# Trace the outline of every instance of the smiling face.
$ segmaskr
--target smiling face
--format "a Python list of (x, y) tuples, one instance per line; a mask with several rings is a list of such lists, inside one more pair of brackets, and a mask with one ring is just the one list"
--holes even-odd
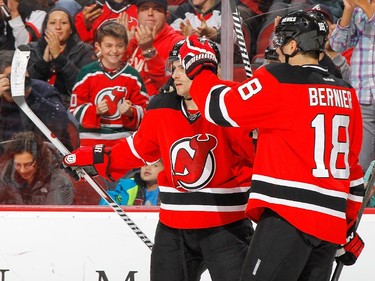
[(21, 152), (23, 153), (15, 154), (13, 160), (13, 161), (16, 172), (21, 176), (21, 178), (30, 183), (32, 182), (35, 176), (37, 170), (35, 158), (34, 160), (33, 157), (29, 152)]
[(52, 32), (56, 35), (57, 35), (61, 44), (65, 44), (69, 37), (72, 33), (72, 28), (70, 24), (69, 17), (65, 12), (61, 11), (54, 11), (49, 15), (46, 27), (46, 30)]
[(187, 76), (185, 72), (185, 70), (181, 64), (178, 60), (177, 60), (172, 63), (172, 77), (174, 80), (174, 84), (178, 95), (186, 98), (190, 98), (190, 89), (192, 84), (192, 80), (190, 80)]
[(125, 53), (126, 45), (123, 39), (112, 37), (114, 36), (104, 36), (101, 42), (96, 42), (95, 45), (96, 49), (101, 52), (102, 59), (101, 61), (106, 68), (110, 69), (114, 69), (118, 68), (121, 64), (122, 57), (123, 57)]

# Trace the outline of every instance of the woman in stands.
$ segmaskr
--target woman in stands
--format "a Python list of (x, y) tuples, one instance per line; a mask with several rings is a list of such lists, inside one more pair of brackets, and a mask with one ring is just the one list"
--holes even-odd
[(76, 31), (73, 19), (67, 10), (63, 8), (53, 8), (47, 15), (43, 25), (43, 35), (38, 41), (30, 43), (31, 53), (28, 71), (30, 77), (46, 81), (57, 88), (63, 99), (65, 107), (68, 108), (70, 101), (70, 97), (72, 89), (75, 83), (76, 77), (82, 66), (92, 62), (96, 59), (93, 47), (89, 44), (82, 42)]
[(0, 174), (0, 204), (7, 204), (50, 205), (59, 205), (72, 204), (74, 198), (73, 185), (71, 180), (59, 166), (60, 160), (60, 156), (54, 147), (49, 143), (44, 142), (40, 136), (32, 132), (21, 132), (14, 134), (7, 146), (4, 161), (1, 165)]

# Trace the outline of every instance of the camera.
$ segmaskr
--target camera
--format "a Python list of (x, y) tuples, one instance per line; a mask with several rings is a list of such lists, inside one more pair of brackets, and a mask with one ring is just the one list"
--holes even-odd
[(103, 3), (99, 2), (101, 1), (96, 0), (95, 3), (95, 8), (92, 10), (94, 11), (98, 9), (102, 9), (103, 7)]
[(1, 5), (0, 7), (6, 18), (10, 18), (11, 17), (10, 12), (8, 8), (5, 4)]

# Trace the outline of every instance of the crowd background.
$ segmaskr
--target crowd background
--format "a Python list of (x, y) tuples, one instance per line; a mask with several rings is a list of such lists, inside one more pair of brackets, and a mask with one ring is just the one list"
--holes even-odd
[[(230, 40), (221, 37), (222, 21), (222, 0), (102, 0), (98, 1), (88, 0), (0, 0), (0, 164), (17, 172), (9, 151), (19, 132), (40, 133), (13, 103), (10, 96), (9, 75), (11, 67), (9, 62), (16, 47), (27, 43), (31, 49), (31, 58), (28, 68), (30, 93), (26, 97), (39, 116), (70, 150), (80, 146), (80, 139), (86, 129), (78, 116), (83, 114), (72, 100), (80, 90), (88, 74), (87, 65), (100, 65), (110, 81), (128, 65), (139, 74), (139, 87), (143, 97), (148, 96), (138, 106), (135, 100), (126, 102), (130, 111), (142, 116), (150, 98), (164, 90), (170, 76), (165, 67), (168, 56), (174, 44), (192, 33), (207, 37), (221, 45), (233, 43), (233, 80), (238, 81), (245, 79), (241, 55), (236, 36)], [(361, 163), (365, 172), (375, 158), (374, 152), (375, 62), (375, 34), (374, 1), (362, 0), (235, 0), (242, 19), (242, 27), (253, 71), (264, 64), (277, 61), (270, 48), (276, 19), (294, 10), (318, 10), (326, 19), (329, 26), (328, 44), (320, 62), (336, 75), (352, 83), (362, 95), (361, 105), (366, 115), (366, 145), (362, 153), (367, 156)], [(127, 35), (121, 55), (122, 61), (117, 67), (102, 66), (100, 62), (108, 62), (103, 46), (97, 42), (96, 31), (109, 21), (114, 21), (125, 27)], [(67, 201), (59, 200), (54, 201), (12, 200), (0, 199), (1, 204), (58, 204), (99, 205), (101, 197), (85, 182), (70, 179), (75, 199)], [(123, 190), (125, 181), (136, 183), (142, 191), (141, 185), (134, 178), (139, 178), (140, 169), (136, 169), (129, 174), (125, 175), (121, 186), (111, 185), (99, 177), (97, 181), (104, 185), (114, 194)], [(125, 200), (129, 206), (144, 199), (132, 196), (132, 200)], [(8, 182), (0, 187), (0, 196), (7, 194)], [(127, 130), (130, 134), (136, 132), (141, 120)], [(19, 189), (20, 194), (25, 192), (21, 189), (25, 184), (17, 182), (12, 191)], [(101, 103), (110, 111), (109, 101)], [(145, 196), (141, 191), (134, 196)], [(367, 11), (355, 6), (368, 7)], [(343, 20), (345, 25), (336, 27)], [(112, 127), (106, 126), (107, 133)], [(371, 55), (363, 57), (364, 52)]]

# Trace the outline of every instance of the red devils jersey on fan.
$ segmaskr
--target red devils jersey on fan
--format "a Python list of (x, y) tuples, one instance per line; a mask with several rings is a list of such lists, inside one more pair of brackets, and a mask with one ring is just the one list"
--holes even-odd
[(345, 243), (347, 224), (353, 223), (361, 204), (363, 193), (363, 177), (362, 170), (358, 163), (358, 156), (362, 141), (362, 123), (360, 109), (354, 89), (345, 82), (332, 76), (325, 70), (317, 65), (293, 66), (286, 64), (277, 64), (260, 68), (253, 77), (234, 87), (229, 87), (209, 70), (205, 70), (194, 78), (191, 90), (192, 96), (207, 119), (214, 123), (229, 127), (259, 128), (259, 135), (247, 213), (250, 218), (257, 222), (266, 207), (272, 209), (301, 231), (327, 241), (339, 244)]
[(164, 170), (158, 174), (158, 182), (160, 190), (160, 221), (170, 227), (186, 229), (205, 228), (223, 225), (245, 218), (244, 210), (248, 199), (248, 191), (250, 187), (251, 170), (253, 155), (252, 143), (248, 133), (239, 128), (225, 128), (209, 123), (198, 113), (194, 115), (187, 112), (182, 98), (173, 93), (158, 94), (152, 99), (139, 129), (133, 136), (123, 140), (112, 148), (111, 157), (111, 173), (115, 178), (124, 174), (127, 169), (143, 166), (145, 162), (150, 163), (154, 162), (161, 158), (164, 165)]
[[(83, 146), (94, 145), (100, 143), (110, 146), (119, 140), (129, 135), (129, 131), (133, 131), (137, 129), (144, 115), (145, 108), (148, 104), (149, 98), (142, 80), (138, 72), (126, 63), (123, 68), (114, 74), (110, 74), (102, 69), (97, 61), (83, 67), (77, 78), (77, 82), (73, 89), (71, 99), (70, 110), (78, 121), (80, 125), (79, 129), (80, 133), (80, 144)], [(120, 113), (118, 106), (126, 100), (128, 100), (132, 103), (133, 118)], [(107, 104), (109, 108), (108, 114), (100, 115), (96, 114), (97, 104), (103, 100), (107, 100)]]
[(93, 44), (94, 39), (94, 35), (97, 29), (105, 22), (109, 20), (113, 20), (117, 19), (121, 12), (125, 12), (128, 16), (128, 24), (130, 29), (133, 26), (138, 26), (137, 6), (123, 3), (115, 3), (117, 9), (113, 8), (105, 1), (102, 10), (102, 14), (94, 21), (90, 30), (87, 30), (84, 21), (84, 17), (82, 11), (78, 13), (75, 17), (75, 25), (78, 33), (82, 41)]
[(166, 83), (169, 77), (166, 74), (165, 69), (166, 61), (174, 45), (180, 40), (185, 39), (185, 36), (172, 28), (167, 24), (165, 24), (162, 30), (157, 34), (153, 43), (153, 47), (157, 50), (155, 56), (151, 58), (145, 58), (142, 53), (141, 49), (138, 45), (136, 38), (134, 38), (130, 41), (125, 54), (125, 60), (141, 74), (147, 89), (147, 93), (152, 96), (158, 93), (160, 88)]

